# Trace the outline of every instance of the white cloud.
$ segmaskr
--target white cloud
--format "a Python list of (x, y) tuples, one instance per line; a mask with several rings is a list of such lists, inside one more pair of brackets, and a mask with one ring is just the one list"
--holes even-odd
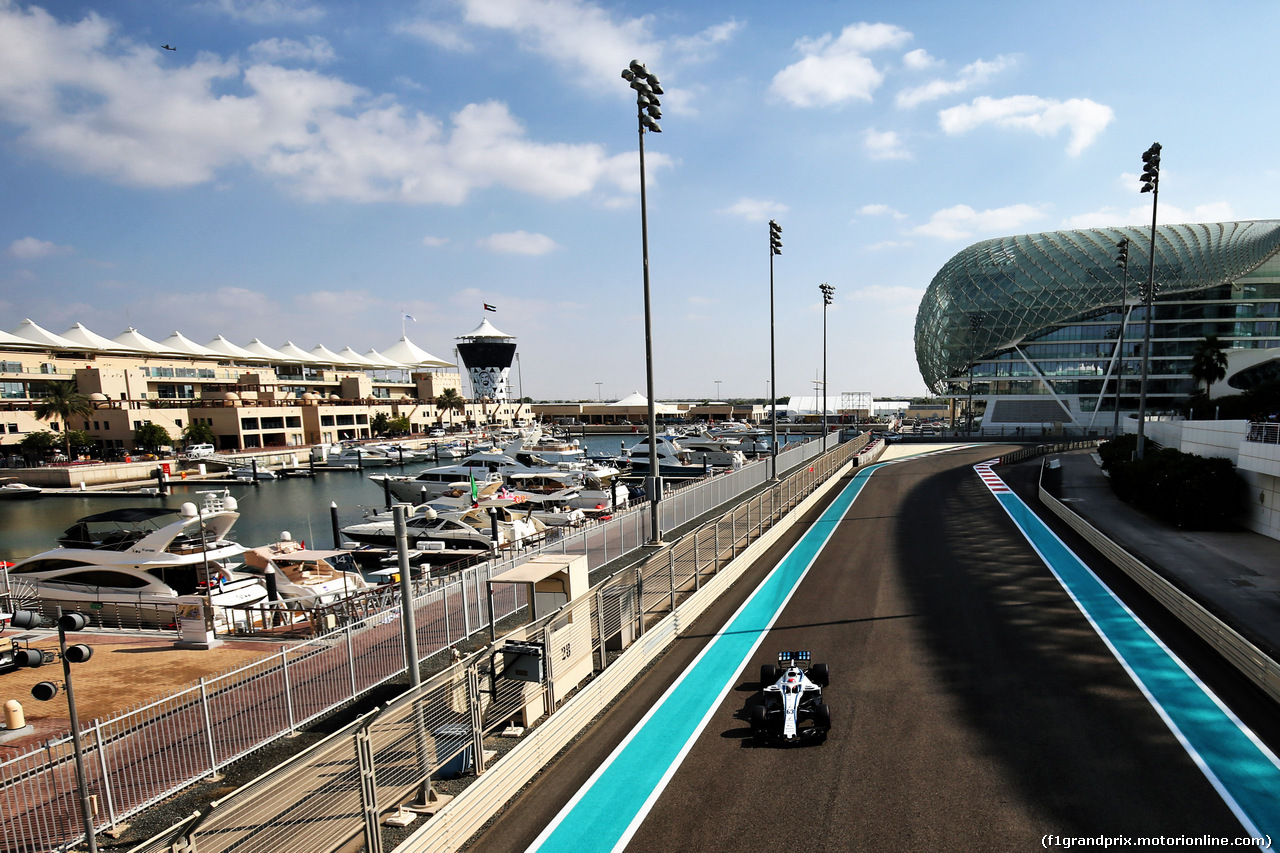
[(551, 238), (545, 235), (521, 231), (499, 233), (491, 235), (478, 241), (479, 245), (492, 251), (503, 253), (538, 256), (550, 253), (559, 247)]
[(776, 202), (757, 199), (743, 198), (721, 211), (721, 212), (743, 217), (746, 221), (757, 222), (762, 222), (786, 212), (789, 208), (784, 204)]
[(902, 142), (898, 134), (893, 131), (879, 132), (873, 129), (868, 129), (863, 133), (865, 151), (872, 160), (911, 159), (911, 154), (902, 146)]
[(438, 248), (447, 245), (450, 241), (450, 239), (446, 237), (438, 237), (429, 235), (423, 237), (421, 241), (423, 245), (434, 248)]
[(927, 223), (912, 229), (912, 233), (948, 240), (971, 238), (977, 235), (993, 236), (1024, 231), (1028, 223), (1044, 218), (1045, 214), (1041, 208), (1031, 205), (1021, 204), (978, 212), (967, 205), (962, 204), (936, 212)]
[(657, 72), (662, 68), (663, 45), (649, 33), (652, 16), (614, 19), (610, 12), (597, 5), (581, 0), (461, 0), (463, 19), (467, 24), (508, 31), (518, 37), (521, 46), (580, 71), (582, 84), (602, 91), (627, 91), (618, 74), (632, 58), (639, 58)]
[(32, 237), (26, 237), (13, 241), (4, 253), (8, 256), (21, 260), (35, 260), (59, 254), (65, 254), (74, 251), (69, 247), (61, 246), (49, 241), (45, 241)]
[(986, 82), (999, 73), (1016, 63), (1012, 57), (1000, 56), (991, 61), (979, 60), (963, 68), (957, 77), (950, 80), (936, 79), (919, 86), (900, 91), (894, 100), (899, 108), (912, 108), (922, 103), (966, 91)]
[(827, 34), (815, 39), (802, 39), (794, 45), (805, 57), (776, 73), (770, 90), (794, 105), (804, 107), (833, 105), (856, 99), (870, 101), (873, 93), (883, 81), (884, 75), (864, 54), (898, 46), (910, 39), (912, 34), (893, 25), (858, 23), (846, 27), (836, 39)]
[(472, 51), (475, 47), (458, 28), (441, 22), (425, 19), (417, 19), (399, 24), (393, 28), (394, 32), (411, 36), (427, 43), (443, 49), (458, 52)]
[[(33, 154), (69, 170), (97, 175), (124, 184), (152, 187), (188, 186), (214, 180), (220, 170), (247, 166), (311, 199), (459, 204), (477, 189), (498, 186), (549, 198), (577, 197), (605, 183), (629, 193), (639, 188), (630, 152), (611, 156), (596, 144), (542, 143), (531, 140), (503, 103), (469, 104), (446, 121), (402, 107), (389, 96), (378, 97), (337, 77), (264, 63), (242, 67), (237, 61), (203, 53), (187, 65), (175, 65), (156, 48), (137, 45), (118, 35), (111, 23), (92, 13), (76, 23), (62, 24), (39, 7), (25, 11), (0, 3), (0, 119), (19, 128), (18, 141)], [(655, 168), (671, 165), (670, 158), (657, 154), (649, 160)]]
[(305, 0), (213, 0), (206, 5), (232, 18), (259, 25), (290, 22), (295, 23), (305, 23), (314, 21), (323, 17), (325, 13), (320, 7)]
[(928, 70), (943, 65), (941, 61), (933, 57), (924, 49), (915, 49), (903, 55), (903, 63), (906, 68), (913, 71)]
[(897, 219), (902, 219), (906, 217), (905, 214), (885, 204), (866, 204), (857, 211), (858, 215), (871, 216), (883, 216), (887, 215)]
[[(1060, 227), (1064, 229), (1082, 229), (1121, 226), (1140, 226), (1149, 228), (1151, 220), (1151, 205), (1149, 201), (1124, 209), (1113, 206), (1106, 206), (1093, 211), (1073, 215), (1063, 220)], [(1202, 204), (1187, 210), (1161, 201), (1158, 213), (1159, 217), (1158, 224), (1168, 224), (1233, 221), (1238, 218), (1230, 204), (1224, 201)], [(1149, 199), (1149, 195), (1142, 198)]]
[(878, 285), (869, 285), (857, 288), (849, 295), (859, 303), (875, 303), (877, 312), (897, 316), (916, 316), (925, 288), (914, 288), (902, 286)]
[(326, 64), (336, 60), (336, 55), (330, 43), (322, 36), (309, 36), (305, 43), (291, 39), (273, 38), (258, 42), (250, 46), (249, 55), (255, 60), (261, 62), (300, 61), (318, 64)]
[(711, 26), (694, 36), (673, 38), (670, 43), (673, 53), (678, 55), (682, 60), (694, 62), (708, 60), (714, 55), (713, 49), (731, 41), (744, 25), (733, 18), (725, 22)]
[(1077, 155), (1087, 148), (1113, 119), (1114, 114), (1111, 108), (1087, 99), (1074, 99), (1059, 101), (1026, 95), (998, 99), (982, 96), (967, 104), (939, 111), (940, 126), (947, 135), (961, 134), (989, 122), (999, 127), (1030, 130), (1040, 136), (1051, 136), (1066, 128), (1070, 135), (1067, 151), (1070, 155)]

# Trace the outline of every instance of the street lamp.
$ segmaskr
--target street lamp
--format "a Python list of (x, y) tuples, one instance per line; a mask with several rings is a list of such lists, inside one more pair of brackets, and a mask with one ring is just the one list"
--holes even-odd
[(770, 379), (766, 386), (771, 408), (770, 476), (771, 480), (777, 480), (777, 443), (776, 371), (774, 293), (774, 257), (781, 254), (782, 243), (781, 239), (782, 227), (774, 220), (769, 221), (770, 265)]
[(971, 436), (973, 424), (973, 393), (975, 364), (978, 352), (976, 344), (977, 333), (984, 324), (985, 318), (981, 313), (970, 313), (968, 317), (970, 336), (970, 346), (972, 351), (969, 363), (969, 373), (966, 435)]
[(1122, 238), (1117, 245), (1117, 267), (1121, 269), (1122, 275), (1120, 310), (1120, 323), (1118, 339), (1118, 351), (1114, 417), (1112, 438), (1119, 436), (1120, 410), (1121, 406), (1122, 384), (1124, 373), (1124, 339), (1127, 322), (1127, 277), (1129, 261), (1129, 238)]
[(597, 386), (598, 398), (599, 402), (602, 402), (602, 382), (594, 382)]
[(827, 417), (827, 307), (832, 304), (832, 299), (835, 288), (824, 282), (819, 286), (823, 296), (823, 361), (822, 398), (823, 450), (826, 451), (828, 430)]
[(634, 59), (620, 74), (637, 93), (642, 234), (643, 280), (646, 370), (648, 401), (647, 415), (649, 438), (649, 476), (646, 482), (646, 492), (650, 498), (651, 538), (649, 545), (661, 545), (661, 536), (659, 508), (661, 483), (657, 453), (656, 405), (654, 391), (648, 243), (647, 232), (647, 206), (644, 155), (644, 139), (646, 130), (657, 133), (662, 132), (657, 120), (661, 118), (660, 103), (657, 96), (663, 94), (657, 75), (649, 72), (643, 62)]
[(1143, 295), (1145, 310), (1143, 353), (1135, 458), (1140, 460), (1144, 458), (1146, 402), (1150, 364), (1150, 343), (1155, 285), (1154, 274), (1156, 247), (1156, 232), (1161, 145), (1157, 141), (1142, 156), (1144, 166), (1141, 193), (1151, 192), (1153, 196), (1152, 217), (1148, 280)]
[(720, 390), (721, 380), (714, 380), (714, 384), (716, 385), (716, 401), (719, 402), (720, 400)]

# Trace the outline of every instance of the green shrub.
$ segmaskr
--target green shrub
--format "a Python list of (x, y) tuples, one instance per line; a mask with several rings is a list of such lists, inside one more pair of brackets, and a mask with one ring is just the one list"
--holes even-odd
[(1101, 445), (1098, 451), (1109, 474), (1113, 491), (1121, 499), (1151, 513), (1166, 523), (1187, 529), (1212, 529), (1226, 527), (1244, 510), (1247, 486), (1237, 473), (1229, 459), (1201, 457), (1172, 449), (1148, 446), (1144, 460), (1131, 459), (1136, 447), (1136, 436), (1123, 436)]

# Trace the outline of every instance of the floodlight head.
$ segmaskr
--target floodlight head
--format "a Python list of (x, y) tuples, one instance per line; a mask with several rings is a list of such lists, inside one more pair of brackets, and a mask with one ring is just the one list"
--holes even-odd
[(31, 694), (37, 701), (48, 701), (56, 697), (59, 691), (59, 685), (51, 681), (44, 681), (38, 683), (32, 687)]
[(629, 68), (636, 76), (647, 77), (648, 73), (647, 69), (644, 63), (638, 60), (632, 60), (629, 64)]
[(63, 632), (75, 632), (82, 631), (88, 623), (87, 618), (82, 614), (73, 612), (71, 613), (65, 613), (59, 617), (58, 626)]
[(67, 661), (71, 663), (82, 663), (86, 662), (92, 657), (93, 649), (89, 646), (85, 644), (74, 644), (66, 649), (64, 656)]
[(42, 621), (42, 617), (40, 613), (34, 611), (20, 610), (15, 610), (13, 614), (9, 617), (11, 627), (19, 629), (27, 629), (39, 627)]

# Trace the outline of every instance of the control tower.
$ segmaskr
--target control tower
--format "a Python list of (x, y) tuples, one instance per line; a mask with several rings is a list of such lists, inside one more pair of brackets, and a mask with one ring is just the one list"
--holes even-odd
[(517, 347), (514, 336), (500, 332), (486, 318), (476, 329), (465, 335), (458, 336), (458, 353), (470, 376), (473, 398), (488, 398), (494, 401), (506, 402), (510, 400), (508, 378)]

